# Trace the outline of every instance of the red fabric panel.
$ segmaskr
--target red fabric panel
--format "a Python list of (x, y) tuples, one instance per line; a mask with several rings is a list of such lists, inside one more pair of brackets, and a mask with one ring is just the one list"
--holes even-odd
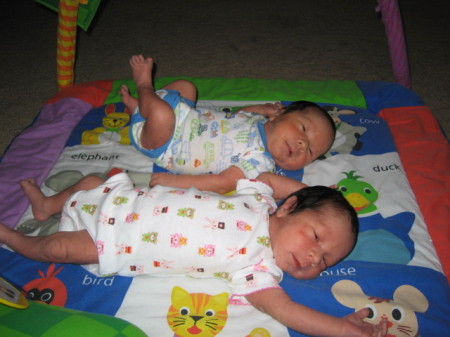
[(442, 132), (431, 110), (425, 106), (410, 107), (388, 108), (383, 110), (380, 114), (388, 123), (408, 178), (415, 195), (442, 264), (446, 277), (450, 281), (450, 144)]
[(103, 105), (106, 99), (110, 93), (112, 88), (113, 80), (103, 80), (101, 81), (88, 82), (74, 85), (63, 89), (53, 96), (50, 100), (46, 102), (48, 104), (67, 97), (78, 98), (91, 105), (95, 108)]

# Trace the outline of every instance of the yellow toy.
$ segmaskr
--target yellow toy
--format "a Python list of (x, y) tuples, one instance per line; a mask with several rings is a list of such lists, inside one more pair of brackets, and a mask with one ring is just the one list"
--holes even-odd
[(58, 90), (72, 85), (74, 81), (74, 69), (76, 53), (76, 45), (77, 25), (86, 31), (90, 24), (101, 0), (35, 0), (38, 2), (58, 12), (57, 43), (57, 52), (56, 56), (57, 66), (57, 78)]
[(57, 53), (56, 57), (57, 65), (57, 81), (59, 89), (72, 85), (74, 78), (74, 69), (76, 46), (77, 22), (79, 0), (60, 0), (58, 15), (57, 42)]

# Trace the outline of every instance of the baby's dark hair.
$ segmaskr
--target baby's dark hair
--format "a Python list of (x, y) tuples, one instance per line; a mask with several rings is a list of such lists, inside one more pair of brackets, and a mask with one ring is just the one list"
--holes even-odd
[(289, 195), (282, 203), (283, 204), (290, 196), (295, 196), (297, 201), (295, 205), (291, 209), (290, 213), (297, 213), (307, 209), (318, 210), (326, 206), (331, 206), (337, 211), (348, 215), (350, 219), (352, 227), (352, 231), (356, 238), (359, 230), (359, 224), (357, 215), (354, 209), (344, 197), (341, 192), (329, 187), (323, 186), (310, 186), (299, 190)]
[(335, 137), (336, 133), (336, 125), (333, 119), (327, 111), (315, 103), (309, 101), (301, 100), (300, 101), (296, 101), (291, 103), (283, 108), (282, 114), (284, 114), (297, 111), (302, 111), (311, 108), (315, 109), (327, 119), (333, 132), (333, 138)]

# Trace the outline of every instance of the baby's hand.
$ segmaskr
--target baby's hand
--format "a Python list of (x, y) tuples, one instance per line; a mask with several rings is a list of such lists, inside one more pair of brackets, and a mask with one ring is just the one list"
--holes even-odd
[(259, 104), (245, 107), (237, 111), (242, 111), (256, 113), (260, 114), (266, 117), (270, 117), (274, 115), (278, 114), (282, 111), (283, 107), (283, 105), (279, 102), (274, 102), (276, 103), (271, 103)]
[(345, 332), (345, 336), (351, 336), (384, 337), (387, 332), (387, 319), (383, 318), (378, 324), (374, 325), (364, 321), (364, 320), (368, 315), (370, 311), (366, 308), (365, 308), (344, 317), (342, 318), (351, 324), (348, 329), (349, 331)]
[(175, 177), (176, 176), (170, 173), (158, 172), (160, 173), (153, 173), (151, 177), (150, 183), (150, 187), (152, 187), (156, 185), (171, 186), (172, 186)]

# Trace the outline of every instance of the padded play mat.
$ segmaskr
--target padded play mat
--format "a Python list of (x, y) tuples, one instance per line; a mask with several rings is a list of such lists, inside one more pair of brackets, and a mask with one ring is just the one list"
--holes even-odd
[[(430, 110), (414, 92), (394, 83), (349, 81), (300, 81), (206, 78), (187, 78), (195, 83), (199, 90), (198, 109), (219, 110), (232, 116), (233, 108), (258, 102), (309, 100), (322, 105), (335, 119), (338, 131), (333, 147), (327, 154), (302, 170), (276, 172), (313, 185), (338, 185), (357, 211), (360, 222), (359, 240), (351, 255), (313, 280), (300, 282), (285, 274), (281, 285), (294, 300), (333, 316), (343, 316), (366, 306), (372, 309), (371, 322), (378, 322), (383, 315), (389, 319), (388, 336), (443, 336), (450, 331), (449, 246), (448, 220), (450, 216), (449, 180), (450, 156), (449, 146)], [(9, 308), (0, 304), (0, 336), (57, 336), (60, 331), (71, 331), (70, 336), (87, 336), (86, 328), (96, 331), (95, 336), (174, 336), (174, 325), (169, 313), (171, 306), (187, 306), (197, 303), (198, 317), (207, 309), (203, 305), (229, 289), (221, 277), (206, 280), (187, 277), (114, 276), (102, 278), (95, 277), (80, 266), (34, 262), (22, 257), (3, 246), (0, 250), (0, 276), (22, 289), (31, 297), (46, 302), (23, 310)], [(49, 196), (88, 174), (103, 174), (116, 167), (144, 173), (161, 170), (131, 146), (128, 134), (129, 115), (120, 101), (117, 89), (125, 82), (135, 95), (134, 82), (128, 80), (98, 81), (75, 85), (62, 90), (44, 104), (34, 122), (11, 143), (0, 164), (1, 222), (31, 235), (43, 235), (55, 230), (56, 216), (41, 224), (33, 219), (28, 203), (17, 182), (32, 176)], [(252, 307), (240, 305), (230, 300), (218, 304), (221, 314), (214, 326), (201, 317), (194, 330), (195, 321), (187, 317), (175, 335), (180, 337), (203, 336), (300, 336)], [(157, 78), (156, 87), (160, 87), (176, 78)], [(118, 321), (118, 323), (102, 322), (100, 317)], [(43, 326), (35, 317), (46, 319)]]

